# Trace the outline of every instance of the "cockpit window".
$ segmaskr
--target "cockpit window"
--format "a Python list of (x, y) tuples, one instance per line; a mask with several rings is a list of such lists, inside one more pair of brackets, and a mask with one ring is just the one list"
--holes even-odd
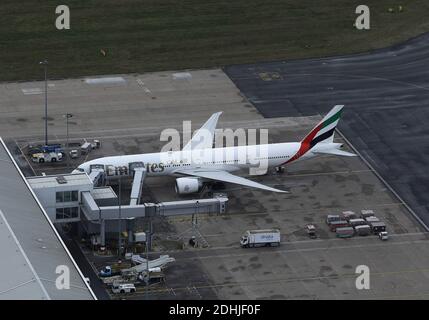
[(79, 167), (75, 169), (80, 172), (84, 172), (86, 171), (82, 168)]

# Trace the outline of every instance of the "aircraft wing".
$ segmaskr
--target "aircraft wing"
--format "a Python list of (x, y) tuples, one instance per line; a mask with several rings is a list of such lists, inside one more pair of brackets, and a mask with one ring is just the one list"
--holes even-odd
[(212, 115), (204, 124), (193, 136), (191, 140), (183, 147), (183, 151), (188, 151), (198, 149), (212, 148), (215, 135), (215, 131), (217, 124), (219, 118), (222, 112), (217, 112)]
[(256, 188), (275, 192), (286, 193), (290, 193), (287, 191), (281, 190), (273, 188), (267, 186), (253, 181), (248, 179), (231, 174), (225, 171), (219, 171), (197, 170), (180, 170), (175, 173), (180, 173), (185, 175), (192, 176), (225, 182), (242, 185), (248, 187)]

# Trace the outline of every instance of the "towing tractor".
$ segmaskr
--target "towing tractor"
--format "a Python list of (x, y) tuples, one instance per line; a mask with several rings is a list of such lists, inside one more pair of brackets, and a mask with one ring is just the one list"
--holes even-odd
[(241, 247), (245, 248), (263, 246), (279, 246), (281, 239), (280, 231), (277, 229), (267, 229), (265, 230), (249, 230), (245, 232), (240, 241)]

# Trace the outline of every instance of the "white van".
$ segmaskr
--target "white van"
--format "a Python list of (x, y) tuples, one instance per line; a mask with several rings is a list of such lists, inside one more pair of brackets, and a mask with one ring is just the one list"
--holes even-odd
[(123, 294), (126, 293), (134, 293), (136, 290), (134, 284), (126, 283), (113, 283), (112, 288), (112, 292), (116, 294), (119, 293)]

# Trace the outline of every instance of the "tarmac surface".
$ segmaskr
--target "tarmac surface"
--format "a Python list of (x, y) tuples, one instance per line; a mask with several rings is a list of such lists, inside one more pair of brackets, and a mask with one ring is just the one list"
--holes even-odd
[(429, 33), (402, 44), (368, 53), (330, 58), (272, 62), (246, 65), (237, 65), (226, 67), (225, 71), (245, 96), (259, 111), (265, 118), (280, 117), (306, 116), (326, 113), (336, 104), (346, 105), (338, 128), (346, 137), (428, 226), (429, 224), (429, 169), (429, 128), (427, 124), (429, 119)]
[[(224, 215), (198, 215), (199, 247), (194, 249), (186, 245), (191, 234), (191, 216), (170, 218), (160, 217), (154, 222), (153, 228), (155, 233), (153, 259), (165, 252), (177, 259), (165, 271), (165, 283), (152, 287), (148, 293), (141, 286), (134, 295), (110, 296), (115, 299), (214, 299), (380, 299), (387, 298), (410, 299), (427, 299), (429, 295), (429, 255), (428, 236), (405, 207), (376, 176), (374, 172), (358, 157), (325, 157), (291, 164), (283, 175), (270, 171), (268, 175), (250, 178), (264, 184), (289, 190), (291, 194), (279, 194), (226, 184), (220, 191), (228, 194), (228, 212)], [(260, 114), (221, 70), (188, 71), (191, 76), (175, 76), (173, 71), (142, 75), (103, 77), (96, 83), (82, 79), (50, 81), (49, 137), (51, 142), (66, 143), (64, 114), (69, 111), (74, 115), (70, 122), (70, 140), (74, 143), (97, 138), (101, 140), (101, 148), (72, 161), (69, 167), (65, 161), (52, 164), (39, 165), (18, 154), (27, 144), (43, 143), (43, 95), (36, 90), (42, 83), (0, 84), (1, 134), (8, 139), (10, 147), (28, 174), (54, 174), (68, 171), (79, 163), (102, 156), (159, 151), (164, 143), (159, 138), (160, 132), (167, 127), (181, 130), (182, 120), (193, 120), (192, 129), (198, 128), (212, 113), (224, 110), (217, 128), (268, 128), (270, 142), (298, 141), (321, 119), (316, 109), (303, 117), (265, 118)], [(352, 210), (358, 213), (363, 209), (373, 209), (379, 218), (386, 223), (390, 236), (390, 241), (382, 242), (375, 236), (337, 239), (324, 222), (326, 215)], [(282, 235), (281, 247), (276, 248), (241, 249), (238, 240), (247, 229), (280, 228)], [(174, 178), (147, 178), (143, 192), (144, 201), (170, 201), (181, 199), (174, 191)], [(116, 257), (96, 257), (85, 251), (77, 260), (89, 259), (89, 265), (84, 264), (83, 270), (97, 270), (116, 261)], [(371, 271), (371, 290), (358, 290), (355, 285), (357, 275), (354, 270), (360, 265), (367, 265)], [(309, 222), (316, 226), (318, 238), (311, 241), (304, 229)], [(335, 141), (345, 143), (341, 136), (336, 135)], [(178, 249), (178, 244), (185, 243), (185, 249)], [(124, 193), (129, 193), (129, 188), (123, 187)]]

